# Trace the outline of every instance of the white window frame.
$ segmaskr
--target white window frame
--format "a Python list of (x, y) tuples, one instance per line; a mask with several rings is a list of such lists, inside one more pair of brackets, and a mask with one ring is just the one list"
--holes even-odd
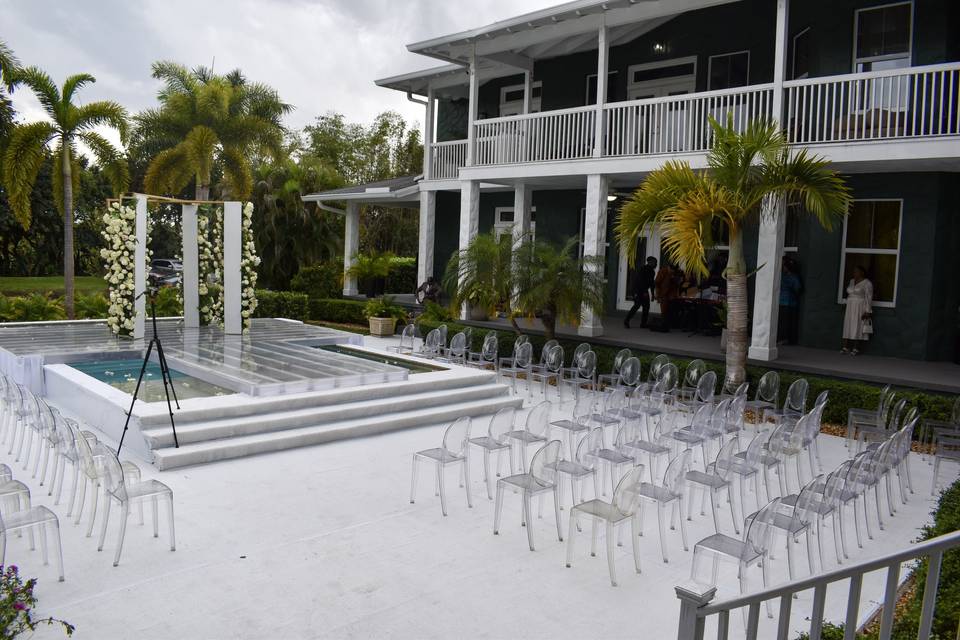
[[(643, 90), (647, 87), (653, 86), (658, 87), (668, 86), (674, 84), (685, 87), (692, 81), (691, 93), (696, 90), (696, 83), (698, 60), (698, 56), (689, 56), (680, 58), (630, 65), (627, 71), (627, 82), (628, 100), (632, 93)], [(690, 74), (637, 82), (633, 81), (634, 72), (656, 68), (693, 64), (693, 72)]]
[(843, 305), (847, 304), (844, 295), (847, 284), (844, 280), (846, 271), (846, 257), (848, 253), (858, 254), (891, 255), (896, 256), (896, 264), (893, 297), (893, 301), (873, 301), (872, 306), (883, 308), (895, 308), (898, 294), (899, 268), (899, 257), (902, 244), (902, 237), (904, 202), (903, 198), (856, 198), (851, 202), (898, 202), (900, 207), (898, 226), (897, 249), (889, 249), (851, 248), (846, 247), (847, 240), (846, 236), (847, 232), (849, 214), (844, 216), (843, 231), (841, 238), (841, 260), (838, 278), (838, 288), (837, 303)]
[[(510, 234), (512, 237), (513, 228), (516, 223), (515, 210), (514, 206), (495, 207), (494, 230), (498, 241), (505, 234)], [(530, 228), (531, 239), (535, 240), (536, 222), (532, 217), (536, 212), (536, 206), (531, 206), (530, 211), (531, 215)], [(502, 214), (506, 212), (510, 212), (514, 214), (514, 220), (510, 221), (502, 221)]]
[[(913, 42), (915, 22), (915, 9), (913, 0), (904, 0), (885, 4), (859, 8), (854, 11), (852, 52), (853, 56), (852, 72), (856, 73), (859, 64), (867, 62), (877, 62), (887, 60), (894, 60), (906, 57), (908, 63), (908, 67), (912, 65)], [(905, 54), (891, 54), (861, 58), (857, 58), (857, 46), (860, 14), (867, 12), (900, 5), (910, 5), (910, 25), (908, 37), (908, 48)]]
[[(587, 75), (585, 79), (585, 91), (584, 106), (596, 103), (588, 103), (587, 100), (589, 97), (589, 91), (590, 79), (599, 77), (597, 73), (593, 73)], [(609, 89), (612, 76), (618, 75), (619, 71), (617, 70), (608, 71), (608, 80), (607, 78), (608, 85), (607, 89), (609, 94)]]
[(710, 84), (712, 76), (712, 66), (715, 58), (735, 56), (740, 55), (745, 53), (747, 56), (747, 82), (741, 86), (748, 87), (750, 84), (750, 68), (751, 56), (749, 48), (748, 50), (731, 51), (726, 53), (711, 55), (708, 59), (707, 82), (707, 90), (715, 90)]
[[(523, 99), (506, 101), (506, 94), (515, 91), (525, 92), (525, 84), (517, 84), (501, 87), (500, 91), (499, 114), (502, 117), (510, 115), (520, 115), (523, 111)], [(533, 89), (541, 89), (541, 95), (535, 97), (531, 95), (530, 108), (531, 113), (537, 113), (541, 111), (542, 91), (542, 81), (535, 81), (531, 83), (531, 94), (533, 93)]]
[(801, 78), (796, 75), (796, 48), (797, 40), (802, 36), (809, 34), (811, 31), (811, 27), (806, 27), (793, 36), (791, 43), (791, 79), (795, 80), (804, 79), (809, 77), (809, 72), (804, 73)]

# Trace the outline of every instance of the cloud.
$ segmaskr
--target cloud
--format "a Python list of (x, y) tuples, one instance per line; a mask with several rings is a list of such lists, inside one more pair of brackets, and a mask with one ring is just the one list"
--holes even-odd
[[(423, 123), (423, 107), (407, 101), (403, 94), (374, 86), (375, 79), (442, 63), (407, 52), (405, 44), (474, 27), (553, 4), (556, 0), (483, 0), (258, 0), (91, 0), (84, 2), (62, 2), (55, 0), (0, 0), (0, 39), (6, 40), (23, 63), (44, 68), (58, 84), (69, 74), (88, 71), (98, 79), (96, 84), (85, 88), (78, 98), (82, 102), (104, 99), (116, 100), (134, 112), (154, 105), (158, 83), (150, 77), (150, 64), (166, 58), (191, 66), (214, 64), (218, 72), (241, 68), (248, 78), (272, 85), (296, 109), (287, 120), (290, 127), (302, 127), (328, 111), (342, 112), (349, 120), (367, 122), (382, 110), (395, 109), (411, 122)], [(43, 117), (40, 106), (27, 90), (18, 90), (13, 99), (22, 119), (33, 120)]]

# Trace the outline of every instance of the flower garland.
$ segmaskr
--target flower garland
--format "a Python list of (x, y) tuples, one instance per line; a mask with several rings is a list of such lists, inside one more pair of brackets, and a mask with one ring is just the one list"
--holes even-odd
[(202, 325), (217, 325), (222, 323), (222, 288), (211, 283), (218, 281), (220, 269), (219, 264), (222, 260), (222, 252), (219, 258), (215, 247), (220, 243), (211, 238), (211, 233), (216, 233), (217, 225), (211, 223), (211, 219), (216, 214), (208, 207), (204, 206), (198, 213), (198, 250), (199, 259), (198, 272), (198, 284), (200, 321)]
[(241, 303), (241, 314), (243, 321), (243, 328), (245, 332), (249, 330), (252, 318), (258, 305), (256, 294), (257, 275), (257, 267), (262, 261), (257, 254), (253, 234), (253, 202), (246, 202), (243, 207), (241, 242), (242, 246), (241, 265), (241, 284), (242, 288)]
[(99, 252), (107, 267), (104, 277), (109, 286), (109, 303), (107, 323), (113, 334), (128, 336), (132, 334), (134, 328), (135, 312), (134, 260), (136, 244), (135, 225), (136, 212), (134, 208), (114, 201), (108, 208), (102, 219), (105, 226), (101, 234), (108, 245)]

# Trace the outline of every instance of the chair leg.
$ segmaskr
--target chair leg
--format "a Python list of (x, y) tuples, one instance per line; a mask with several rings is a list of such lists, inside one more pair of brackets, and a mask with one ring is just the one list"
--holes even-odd
[[(680, 522), (681, 537), (683, 544), (684, 551), (689, 551), (688, 544), (686, 526), (682, 518), (681, 517)], [(679, 507), (682, 511), (684, 498), (681, 494), (677, 499), (679, 503)]]
[(574, 540), (577, 527), (576, 522), (576, 507), (570, 509), (570, 512), (568, 530), (568, 534), (566, 554), (566, 561), (565, 565), (568, 569), (571, 567), (574, 553)]
[(714, 489), (710, 489), (710, 501), (715, 529), (715, 533), (720, 533), (719, 520), (718, 509), (716, 503), (716, 497)]
[[(740, 535), (740, 530), (738, 520), (737, 507), (738, 509), (732, 485), (732, 479), (727, 486), (728, 497), (730, 504), (731, 517), (734, 530), (736, 535)], [(743, 478), (739, 476), (738, 481), (741, 487), (741, 505), (743, 505), (742, 496), (742, 492)]]
[(668, 557), (666, 547), (665, 538), (666, 534), (665, 530), (664, 513), (665, 504), (658, 502), (657, 507), (658, 518), (661, 550), (664, 563), (668, 563)]
[(609, 573), (612, 586), (617, 587), (615, 564), (615, 544), (614, 540), (615, 534), (613, 523), (608, 521), (606, 524), (606, 538), (607, 556)]
[(503, 485), (499, 481), (497, 484), (496, 490), (495, 511), (493, 531), (494, 535), (498, 535), (502, 509), (503, 493)]
[(436, 477), (439, 490), (442, 514), (447, 517), (445, 491), (445, 487), (443, 465), (438, 462), (436, 464)]
[(111, 506), (111, 501), (108, 495), (105, 500), (106, 503), (103, 520), (101, 526), (101, 532), (97, 551), (102, 551), (107, 529)]
[(114, 567), (118, 566), (122, 550), (127, 522), (129, 515), (129, 502), (123, 502), (121, 506), (121, 515), (120, 513), (121, 520), (117, 546), (113, 563)]
[(788, 566), (788, 575), (791, 581), (793, 580), (795, 575), (793, 553), (793, 537), (789, 531), (785, 531), (786, 551)]
[(415, 495), (416, 491), (418, 463), (417, 457), (415, 454), (412, 461), (411, 484), (410, 502), (411, 504), (415, 503)]
[(631, 518), (631, 532), (632, 548), (636, 573), (641, 574), (640, 552), (637, 516), (635, 513)]
[(76, 516), (75, 525), (79, 525), (82, 516), (85, 499), (86, 489), (88, 479), (85, 473), (83, 477), (83, 483), (79, 486), (80, 495), (79, 500), (79, 504), (77, 508)]
[(57, 549), (57, 564), (60, 583), (64, 581), (63, 556), (61, 538), (59, 528), (59, 520), (56, 520), (51, 523), (52, 525), (53, 536)]
[(558, 537), (559, 541), (563, 543), (561, 519), (561, 509), (560, 496), (557, 483), (553, 488), (553, 492), (555, 508), (555, 515)]
[(533, 523), (531, 509), (531, 497), (529, 493), (523, 490), (522, 495), (523, 508), (527, 524), (527, 534), (529, 547), (531, 551), (535, 551), (535, 547), (533, 535)]
[(591, 549), (590, 553), (591, 557), (596, 557), (596, 550), (598, 534), (599, 523), (596, 517), (591, 517)]
[(470, 478), (469, 457), (465, 456), (462, 462), (463, 475), (468, 508), (472, 508), (472, 498), (470, 482)]
[(153, 519), (154, 537), (158, 539), (158, 500), (157, 496), (153, 496), (152, 501), (152, 513)]
[(169, 524), (170, 546), (170, 551), (175, 551), (176, 547), (174, 511), (173, 494), (171, 493), (168, 500), (168, 516)]
[[(763, 586), (765, 590), (769, 585), (769, 562), (768, 558), (763, 558), (761, 561)], [(771, 619), (773, 618), (771, 599), (765, 601), (767, 613), (767, 617)], [(789, 540), (789, 534), (788, 536), (788, 542)]]
[(484, 474), (483, 478), (485, 483), (488, 496), (488, 500), (492, 500), (492, 493), (490, 473), (490, 452), (488, 449), (484, 449), (483, 455), (484, 461)]
[[(91, 537), (97, 512), (98, 503), (98, 499), (100, 491), (100, 486), (99, 481), (94, 481), (93, 486), (91, 508), (90, 518), (86, 535), (86, 537)], [(106, 498), (107, 505), (109, 508), (109, 497)]]

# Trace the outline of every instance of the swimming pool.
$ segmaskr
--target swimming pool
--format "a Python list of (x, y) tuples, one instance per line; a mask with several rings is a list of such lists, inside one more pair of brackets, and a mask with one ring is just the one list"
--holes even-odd
[[(119, 359), (115, 360), (100, 360), (68, 363), (73, 368), (129, 394), (133, 394), (143, 362), (139, 359)], [(169, 369), (178, 400), (193, 398), (228, 395), (236, 392), (190, 376), (174, 369)], [(143, 402), (160, 402), (166, 399), (160, 368), (157, 363), (150, 362), (147, 367), (138, 397)]]
[(364, 350), (337, 344), (332, 345), (324, 345), (316, 347), (321, 350), (350, 356), (366, 360), (390, 365), (403, 368), (413, 374), (448, 370), (444, 367), (431, 365), (403, 358), (398, 358), (383, 354), (374, 353)]

